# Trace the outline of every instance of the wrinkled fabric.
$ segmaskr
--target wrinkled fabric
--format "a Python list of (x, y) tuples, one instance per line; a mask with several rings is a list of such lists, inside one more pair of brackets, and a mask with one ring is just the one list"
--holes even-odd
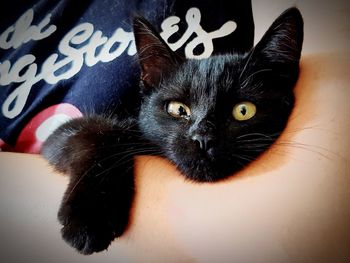
[(7, 151), (38, 153), (44, 141), (56, 127), (69, 119), (92, 113), (111, 115), (116, 114), (132, 114), (138, 102), (139, 69), (132, 31), (132, 20), (134, 16), (142, 16), (151, 22), (171, 48), (189, 58), (201, 59), (216, 54), (231, 52), (245, 52), (253, 46), (254, 26), (250, 1), (244, 0), (225, 1), (221, 0), (91, 0), (82, 1), (66, 0), (55, 1), (51, 0), (25, 1), (11, 0), (0, 12), (0, 150)]

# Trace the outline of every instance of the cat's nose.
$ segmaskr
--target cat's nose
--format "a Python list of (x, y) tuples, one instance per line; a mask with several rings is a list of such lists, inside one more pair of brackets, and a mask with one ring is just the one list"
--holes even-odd
[(195, 134), (197, 135), (192, 136), (192, 140), (198, 145), (201, 150), (206, 151), (210, 150), (213, 146), (213, 141), (211, 137), (210, 136), (206, 136)]

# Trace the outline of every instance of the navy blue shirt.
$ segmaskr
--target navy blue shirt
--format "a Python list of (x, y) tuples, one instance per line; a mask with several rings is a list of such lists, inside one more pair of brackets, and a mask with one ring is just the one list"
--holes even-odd
[(51, 0), (29, 1), (12, 0), (0, 10), (0, 150), (37, 153), (48, 135), (61, 123), (71, 118), (78, 117), (88, 113), (125, 114), (132, 111), (138, 97), (139, 70), (132, 28), (132, 16), (142, 15), (153, 24), (172, 49), (185, 55), (189, 58), (204, 58), (216, 53), (245, 52), (253, 46), (254, 26), (250, 0), (234, 0), (230, 1), (218, 0), (87, 0), (83, 1), (65, 0), (55, 1)]

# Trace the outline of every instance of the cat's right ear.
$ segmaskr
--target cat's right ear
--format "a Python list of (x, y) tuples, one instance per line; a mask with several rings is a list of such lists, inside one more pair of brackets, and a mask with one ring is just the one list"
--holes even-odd
[(297, 8), (293, 7), (288, 9), (279, 16), (273, 23), (256, 46), (254, 52), (257, 57), (264, 62), (271, 63), (275, 63), (280, 66), (287, 65), (298, 65), (300, 59), (303, 41), (303, 19), (301, 13)]
[(148, 21), (141, 17), (135, 17), (133, 21), (133, 25), (136, 48), (138, 53), (139, 60), (141, 68), (141, 79), (146, 89), (158, 86), (161, 80), (163, 75), (172, 70), (181, 62), (181, 58), (175, 53), (169, 47)]

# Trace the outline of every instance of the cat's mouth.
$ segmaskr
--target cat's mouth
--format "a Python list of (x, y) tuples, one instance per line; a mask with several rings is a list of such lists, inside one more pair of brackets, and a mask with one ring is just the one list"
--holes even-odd
[(224, 176), (220, 174), (220, 169), (218, 169), (218, 164), (217, 159), (215, 156), (214, 150), (210, 151), (204, 152), (203, 151), (187, 152), (186, 153), (182, 152), (178, 152), (176, 156), (173, 160), (175, 164), (185, 177), (191, 180), (202, 182), (215, 181), (219, 177)]
[(198, 147), (191, 147), (193, 148), (189, 150), (191, 151), (186, 152), (187, 158), (188, 159), (195, 163), (199, 166), (206, 165), (206, 166), (211, 165), (215, 163), (217, 158), (217, 153), (215, 148), (206, 149), (202, 149)]
[(205, 150), (197, 150), (194, 155), (197, 158), (202, 162), (207, 162), (214, 161), (215, 159), (215, 151), (212, 147), (211, 149)]

